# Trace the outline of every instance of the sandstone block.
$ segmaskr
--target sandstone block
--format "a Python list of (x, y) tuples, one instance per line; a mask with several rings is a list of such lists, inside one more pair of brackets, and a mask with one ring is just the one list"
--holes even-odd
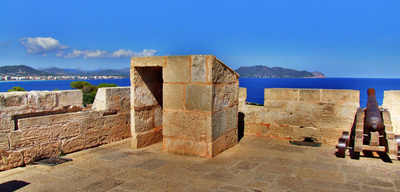
[(207, 71), (206, 75), (206, 79), (208, 83), (212, 83), (213, 78), (213, 74), (212, 70), (214, 61), (215, 63), (216, 57), (211, 55), (207, 55), (206, 58), (206, 70), (207, 68), (206, 73)]
[(23, 159), (23, 156), (21, 152), (19, 151), (0, 151), (0, 171), (10, 169), (15, 167), (22, 166), (24, 163), (22, 159)]
[(151, 90), (150, 90), (148, 86), (144, 85), (142, 86), (134, 87), (134, 93), (133, 98), (134, 102), (133, 103), (135, 108), (143, 107), (147, 107), (159, 104), (159, 102), (157, 99), (156, 94), (155, 96)]
[(238, 131), (237, 129), (233, 129), (229, 131), (228, 131), (223, 135), (212, 142), (212, 155), (213, 157), (219, 154), (229, 148), (232, 147), (238, 143)]
[(3, 92), (5, 93), (0, 93), (0, 109), (2, 109), (2, 110), (9, 107), (19, 107), (26, 106), (27, 104), (27, 92)]
[(232, 129), (226, 132), (225, 137), (226, 149), (230, 148), (234, 146), (238, 143), (238, 130), (239, 129), (236, 128)]
[(82, 121), (82, 133), (85, 133), (99, 130), (103, 128), (104, 120), (104, 119), (101, 112), (99, 111), (90, 111), (89, 115), (91, 115), (88, 118)]
[(154, 118), (154, 126), (157, 127), (161, 127), (163, 124), (163, 108), (160, 106), (156, 106), (158, 107), (153, 108)]
[(165, 56), (154, 56), (150, 57), (132, 57), (131, 60), (131, 68), (136, 67), (163, 67), (165, 64)]
[(214, 59), (213, 63), (212, 64), (212, 81), (214, 84), (225, 83), (236, 83), (238, 80), (239, 75), (231, 69), (224, 64), (224, 63), (217, 59)]
[(57, 141), (58, 142), (45, 143), (36, 145), (32, 147), (26, 148), (22, 150), (23, 157), (23, 162), (26, 164), (28, 164), (41, 159), (52, 157), (57, 157), (60, 153), (61, 142)]
[(360, 101), (359, 100), (360, 95), (359, 91), (355, 90), (338, 90), (326, 89), (322, 89), (322, 102), (333, 102), (337, 104), (335, 105), (356, 105), (358, 106)]
[(265, 136), (270, 135), (269, 131), (268, 130), (269, 127), (265, 124), (253, 123), (247, 123), (249, 124), (245, 124), (245, 128), (244, 131), (245, 135), (258, 136)]
[(191, 56), (191, 58), (192, 62), (191, 63), (191, 82), (207, 82), (207, 76), (206, 78), (207, 73), (206, 68), (206, 55), (195, 55)]
[(155, 129), (155, 130), (143, 133), (133, 133), (132, 136), (132, 148), (136, 149), (151, 145), (162, 141), (163, 139), (163, 133), (162, 135), (163, 130), (161, 129)]
[(197, 156), (206, 157), (212, 157), (212, 154), (211, 147), (207, 148), (207, 143), (203, 142), (199, 142), (188, 140), (184, 140), (168, 138), (164, 138), (163, 142), (164, 148), (164, 150), (170, 153), (178, 154), (183, 155)]
[(8, 134), (6, 133), (0, 133), (0, 151), (5, 151), (9, 150), (9, 143)]
[(321, 101), (321, 90), (319, 89), (300, 89), (299, 97), (299, 101), (318, 102)]
[(190, 78), (190, 57), (188, 56), (171, 56), (167, 57), (167, 65), (163, 70), (163, 76), (164, 82), (189, 82)]
[(287, 104), (288, 106), (289, 101), (285, 101), (273, 100), (265, 100), (264, 103), (264, 107), (269, 109), (273, 109), (276, 110), (281, 109), (281, 111), (283, 111), (287, 109)]
[(149, 130), (153, 129), (155, 124), (154, 123), (154, 113), (153, 109), (144, 109), (140, 111), (131, 111), (134, 112), (134, 116), (132, 124), (133, 124), (134, 130), (135, 133), (148, 131)]
[(169, 137), (174, 137), (192, 140), (197, 141), (205, 141), (206, 139), (211, 137), (211, 134), (207, 135), (207, 130), (211, 125), (211, 115), (206, 114), (192, 113), (187, 113), (168, 111), (164, 111), (164, 118), (163, 135)]
[(110, 142), (110, 132), (112, 131), (105, 129), (101, 130), (95, 131), (85, 133), (85, 148), (88, 148), (96, 146)]
[(247, 88), (239, 87), (239, 101), (241, 102), (245, 102), (247, 98)]
[(51, 134), (51, 139), (54, 140), (62, 139), (76, 136), (80, 134), (82, 134), (81, 125), (81, 123), (80, 122), (76, 122), (72, 121), (64, 124), (56, 125), (49, 126)]
[(85, 136), (83, 135), (78, 135), (78, 136), (67, 139), (63, 139), (61, 145), (60, 150), (64, 153), (69, 153), (81, 150), (85, 148)]
[(167, 109), (182, 110), (184, 109), (184, 85), (182, 84), (164, 84), (163, 89), (163, 108)]
[(50, 133), (50, 129), (48, 128), (35, 128), (37, 129), (33, 129), (23, 130), (13, 131), (9, 133), (10, 149), (13, 150), (32, 146), (41, 143), (45, 143), (49, 142), (49, 139), (51, 135)]
[(292, 89), (276, 88), (272, 88), (270, 89), (264, 89), (264, 95), (265, 103), (270, 100), (272, 100), (277, 101), (275, 100), (282, 101), (297, 101), (299, 96), (299, 90), (297, 89)]
[(45, 91), (33, 91), (28, 93), (36, 96), (30, 97), (28, 95), (28, 104), (30, 104), (36, 108), (36, 110), (50, 110), (57, 106), (57, 98), (55, 92)]
[(227, 122), (228, 120), (227, 129), (229, 130), (233, 129), (237, 129), (238, 125), (238, 107), (236, 106), (234, 107), (229, 107), (227, 113)]
[(14, 121), (10, 119), (12, 118), (9, 116), (3, 116), (5, 117), (0, 117), (0, 132), (8, 132), (14, 130)]
[(227, 110), (222, 110), (224, 111), (220, 111), (213, 114), (212, 119), (212, 136), (213, 140), (214, 140), (224, 134), (227, 130)]
[(65, 91), (54, 91), (54, 92), (56, 95), (57, 101), (56, 99), (57, 105), (58, 106), (76, 106), (82, 108), (83, 104), (83, 95), (81, 90), (67, 90)]
[(210, 85), (199, 85), (189, 84), (186, 86), (185, 101), (185, 106), (186, 110), (203, 111), (211, 111), (212, 109), (212, 86)]

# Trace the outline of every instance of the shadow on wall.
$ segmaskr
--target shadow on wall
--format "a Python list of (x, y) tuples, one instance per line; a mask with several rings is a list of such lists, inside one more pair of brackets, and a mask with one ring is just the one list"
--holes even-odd
[(238, 143), (244, 136), (244, 130), (245, 124), (244, 117), (245, 119), (245, 114), (241, 112), (239, 112), (238, 115)]

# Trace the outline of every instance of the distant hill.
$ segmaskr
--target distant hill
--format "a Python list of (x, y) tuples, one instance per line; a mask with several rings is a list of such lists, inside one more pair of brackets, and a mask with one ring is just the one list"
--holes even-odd
[(73, 69), (66, 69), (54, 67), (50, 67), (52, 68), (42, 68), (41, 70), (46, 72), (58, 75), (90, 75), (95, 76), (93, 75), (103, 76), (101, 75), (110, 76), (108, 75), (115, 76), (129, 76), (130, 73), (129, 68), (119, 69), (101, 69), (93, 70)]
[(16, 65), (12, 66), (4, 66), (0, 67), (0, 75), (3, 76), (41, 76), (52, 75), (48, 73), (43, 71), (37, 70), (25, 65)]
[(325, 76), (320, 72), (316, 72), (300, 71), (292, 69), (288, 69), (279, 67), (273, 67), (271, 68), (266, 66), (256, 65), (257, 66), (241, 67), (235, 70), (240, 76), (241, 77), (249, 77), (270, 78), (316, 78), (316, 77), (320, 78), (324, 78)]
[(117, 69), (103, 69), (91, 70), (59, 68), (55, 67), (45, 68), (34, 69), (28, 66), (24, 65), (15, 65), (13, 66), (4, 66), (0, 67), (0, 76), (59, 76), (63, 75), (68, 76), (74, 75), (89, 76), (129, 76), (130, 72), (129, 68)]

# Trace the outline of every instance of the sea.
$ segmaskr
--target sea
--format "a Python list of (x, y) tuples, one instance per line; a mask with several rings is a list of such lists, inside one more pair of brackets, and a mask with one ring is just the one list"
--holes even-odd
[[(264, 100), (264, 88), (298, 88), (321, 89), (343, 89), (360, 90), (360, 107), (366, 107), (367, 99), (367, 90), (373, 87), (376, 91), (376, 95), (379, 105), (382, 105), (384, 90), (400, 90), (400, 79), (380, 78), (239, 78), (239, 86), (247, 88), (247, 102), (263, 104)], [(0, 81), (0, 92), (6, 92), (15, 86), (19, 86), (28, 91), (36, 90), (37, 91), (49, 90), (50, 91), (55, 89), (64, 90), (71, 90), (70, 83), (77, 80), (47, 80), (42, 81)], [(130, 78), (124, 79), (110, 79), (84, 80), (94, 85), (97, 85), (101, 83), (113, 83), (119, 86), (130, 86)]]

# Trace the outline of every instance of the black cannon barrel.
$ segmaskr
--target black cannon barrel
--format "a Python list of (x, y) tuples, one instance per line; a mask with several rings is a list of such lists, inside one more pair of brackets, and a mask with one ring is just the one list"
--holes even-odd
[(368, 94), (368, 98), (366, 112), (365, 126), (369, 128), (370, 128), (371, 131), (378, 131), (384, 128), (383, 122), (381, 114), (377, 100), (376, 101), (375, 91), (373, 88), (369, 88), (367, 92)]

